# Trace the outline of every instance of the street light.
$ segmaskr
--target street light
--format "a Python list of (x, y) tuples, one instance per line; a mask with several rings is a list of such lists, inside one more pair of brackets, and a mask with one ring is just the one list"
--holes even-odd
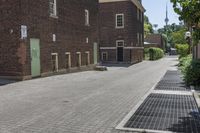
[(187, 41), (189, 45), (189, 50), (188, 52), (190, 55), (191, 51), (191, 36), (192, 38), (191, 33), (192, 32), (188, 31), (185, 33), (185, 38)]

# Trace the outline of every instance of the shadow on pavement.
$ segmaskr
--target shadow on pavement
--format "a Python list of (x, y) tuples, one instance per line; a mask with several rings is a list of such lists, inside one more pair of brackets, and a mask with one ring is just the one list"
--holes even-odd
[(5, 86), (3, 85), (11, 84), (16, 82), (18, 81), (5, 79), (0, 79), (0, 86)]
[(131, 66), (133, 65), (131, 64), (113, 64), (115, 63), (112, 64), (108, 63), (110, 64), (104, 63), (102, 64), (101, 65), (101, 66), (110, 67), (123, 67), (127, 68)]
[(200, 131), (200, 116), (199, 112), (191, 112), (189, 113), (190, 115), (186, 117), (183, 117), (179, 118), (179, 120), (177, 124), (173, 124), (169, 129), (168, 127), (168, 130), (179, 133), (179, 132), (182, 133), (199, 133)]

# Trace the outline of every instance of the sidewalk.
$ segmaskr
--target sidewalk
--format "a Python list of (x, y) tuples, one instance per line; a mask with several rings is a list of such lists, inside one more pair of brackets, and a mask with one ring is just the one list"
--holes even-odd
[[(136, 111), (132, 112), (132, 115), (129, 114), (130, 117), (125, 119), (121, 122), (117, 128), (123, 130), (135, 131), (158, 132), (167, 132), (190, 133), (200, 133), (200, 116), (196, 102), (190, 90), (185, 86), (181, 76), (180, 72), (176, 70), (177, 71), (168, 71), (160, 82), (156, 86), (139, 107)], [(120, 125), (124, 125), (121, 128)]]

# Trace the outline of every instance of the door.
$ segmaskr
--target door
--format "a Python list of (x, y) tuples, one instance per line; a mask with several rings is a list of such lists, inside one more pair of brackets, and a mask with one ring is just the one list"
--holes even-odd
[(94, 57), (93, 56), (94, 60), (94, 64), (97, 64), (98, 56), (98, 48), (97, 43), (94, 43), (93, 49)]
[(119, 62), (123, 62), (124, 55), (123, 57), (124, 54), (123, 49), (123, 47), (117, 47), (117, 61)]
[(37, 77), (41, 75), (41, 71), (40, 68), (41, 70), (40, 61), (40, 40), (38, 39), (30, 39), (30, 43), (31, 57), (31, 73), (32, 77)]

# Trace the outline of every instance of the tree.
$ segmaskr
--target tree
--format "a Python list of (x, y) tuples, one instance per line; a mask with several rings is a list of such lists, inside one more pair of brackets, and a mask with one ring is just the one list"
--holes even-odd
[(173, 43), (176, 44), (186, 44), (187, 43), (184, 37), (184, 35), (186, 31), (186, 29), (181, 29), (178, 31), (176, 31), (172, 33)]
[(163, 28), (158, 29), (158, 32), (161, 34), (165, 34), (167, 36), (168, 42), (171, 46), (172, 47), (174, 47), (176, 43), (177, 44), (185, 44), (186, 42), (185, 37), (184, 39), (184, 35), (186, 31), (186, 30), (185, 26), (181, 25), (178, 25), (174, 23), (172, 24), (167, 26), (163, 26), (165, 27)]
[(148, 18), (145, 14), (144, 19), (144, 35), (145, 37), (150, 34), (153, 33), (153, 27), (151, 23), (150, 23)]
[(173, 2), (174, 11), (181, 16), (179, 18), (180, 20), (184, 20), (189, 27), (195, 27), (195, 30), (193, 36), (195, 45), (196, 43), (197, 45), (197, 43), (200, 38), (200, 0), (171, 0), (172, 4)]

